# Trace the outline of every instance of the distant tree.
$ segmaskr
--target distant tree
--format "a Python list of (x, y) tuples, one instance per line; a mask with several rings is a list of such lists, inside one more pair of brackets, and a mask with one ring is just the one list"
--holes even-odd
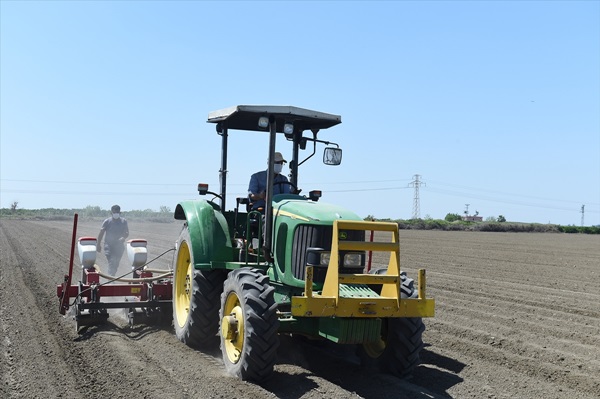
[(160, 205), (160, 209), (159, 212), (162, 213), (171, 213), (171, 209), (167, 206), (162, 205), (161, 207)]
[(363, 219), (366, 221), (372, 221), (376, 220), (375, 216), (369, 214), (368, 216)]
[(10, 206), (11, 212), (15, 212), (17, 210), (18, 202), (19, 201), (14, 201)]
[(94, 217), (105, 216), (106, 211), (105, 213), (100, 207), (101, 206), (94, 206), (88, 205), (83, 211), (83, 215), (87, 217)]
[(506, 218), (502, 215), (499, 215), (497, 219), (497, 221), (502, 223), (505, 222), (506, 222)]
[(451, 222), (462, 220), (462, 219), (461, 215), (454, 213), (448, 213), (445, 217), (444, 221)]
[(497, 222), (497, 219), (495, 217), (491, 216), (488, 217), (484, 220), (487, 222)]

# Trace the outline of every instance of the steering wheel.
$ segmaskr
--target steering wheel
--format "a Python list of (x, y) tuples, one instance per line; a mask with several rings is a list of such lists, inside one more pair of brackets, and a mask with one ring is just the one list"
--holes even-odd
[(273, 186), (275, 187), (277, 185), (288, 185), (292, 187), (293, 189), (294, 190), (290, 192), (293, 194), (298, 194), (303, 190), (296, 188), (298, 187), (294, 184), (288, 181), (278, 181), (280, 182), (275, 182)]

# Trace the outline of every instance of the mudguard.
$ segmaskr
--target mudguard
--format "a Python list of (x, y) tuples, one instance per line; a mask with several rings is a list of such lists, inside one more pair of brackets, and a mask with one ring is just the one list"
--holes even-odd
[(192, 200), (180, 202), (176, 207), (174, 217), (178, 220), (186, 220), (190, 235), (194, 264), (195, 269), (206, 268), (211, 268), (211, 262), (232, 261), (234, 256), (228, 226), (225, 218), (216, 205), (214, 205), (204, 199), (199, 200)]

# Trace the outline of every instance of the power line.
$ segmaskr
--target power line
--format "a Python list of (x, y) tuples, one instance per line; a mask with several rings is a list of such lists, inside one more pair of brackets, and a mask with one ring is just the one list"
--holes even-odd
[(177, 192), (162, 193), (156, 192), (132, 192), (114, 191), (110, 192), (106, 191), (72, 191), (50, 190), (15, 190), (10, 189), (6, 190), (2, 190), (2, 193), (11, 193), (34, 194), (40, 194), (44, 195), (48, 194), (57, 195), (109, 195), (113, 196), (115, 195), (150, 196), (148, 195), (157, 196), (169, 196), (173, 195), (182, 196), (188, 196), (193, 193), (192, 191), (183, 193)]
[[(452, 184), (442, 182), (434, 181), (428, 179), (428, 182), (436, 185), (475, 191), (506, 196), (512, 196), (517, 197), (534, 199), (546, 201), (558, 202), (571, 203), (580, 203), (580, 201), (568, 200), (563, 200), (549, 199), (536, 196), (532, 196), (514, 193), (509, 193), (501, 191), (495, 190), (486, 189), (478, 187), (471, 187), (462, 185)], [(593, 204), (600, 205), (600, 203), (595, 203)], [(469, 194), (463, 194), (466, 195), (471, 195)]]
[(335, 193), (344, 192), (354, 192), (375, 191), (384, 191), (397, 190), (406, 189), (410, 187), (385, 187), (383, 188), (364, 188), (356, 189), (336, 190), (325, 190), (328, 192), (337, 192)]
[[(416, 179), (416, 174), (411, 183), (415, 189), (415, 195), (413, 199), (413, 214), (420, 215), (420, 186), (424, 185), (429, 192), (469, 199), (478, 199), (492, 202), (565, 211), (573, 211), (572, 207), (553, 205), (559, 203), (578, 203), (574, 201), (558, 200), (538, 197), (514, 194), (493, 190), (489, 190), (433, 181), (435, 187), (428, 187), (419, 179), (419, 187), (415, 187)], [(160, 192), (153, 190), (148, 190), (144, 192), (124, 192), (116, 190), (106, 191), (83, 191), (80, 186), (78, 190), (45, 190), (39, 186), (35, 189), (6, 189), (2, 187), (2, 194), (6, 193), (70, 195), (130, 195), (179, 196), (183, 197), (195, 194), (195, 183), (191, 189), (184, 192), (180, 189), (175, 192)], [(123, 182), (119, 183), (111, 182), (84, 182), (49, 180), (0, 179), (3, 182), (19, 182), (36, 183), (105, 185), (137, 187), (190, 187), (190, 183), (129, 183)], [(412, 187), (405, 187), (393, 186), (370, 188), (363, 186), (357, 189), (327, 190), (325, 191), (333, 193), (406, 190)], [(394, 179), (388, 180), (370, 181), (366, 182), (352, 181), (345, 182), (345, 184), (387, 182), (397, 182), (409, 179)], [(435, 186), (443, 186), (461, 188), (478, 192), (473, 193), (437, 188)], [(594, 214), (599, 213), (597, 209), (600, 203), (588, 202), (593, 207), (587, 211)], [(303, 183), (318, 186), (323, 186), (341, 183), (339, 181), (331, 183), (324, 182), (320, 183)], [(503, 199), (498, 196), (513, 196), (517, 199)], [(247, 192), (241, 192), (233, 195), (246, 196)], [(524, 201), (519, 198), (539, 200), (537, 201)], [(542, 204), (538, 201), (550, 202), (554, 204)], [(245, 186), (245, 184), (230, 184), (234, 186)], [(485, 193), (495, 194), (497, 195), (485, 195)], [(427, 183), (433, 183), (429, 179)], [(582, 212), (582, 219), (585, 213)]]
[(40, 180), (33, 180), (11, 179), (0, 179), (0, 181), (11, 182), (36, 183), (66, 184), (75, 184), (82, 185), (80, 184), (99, 185), (116, 185), (139, 186), (189, 186), (189, 183), (146, 183), (124, 182), (111, 182), (71, 181)]
[[(573, 211), (573, 207), (559, 206), (554, 206), (543, 204), (514, 200), (500, 199), (496, 197), (483, 196), (460, 192), (445, 190), (441, 190), (432, 188), (428, 188), (427, 191), (456, 197), (472, 199), (478, 199), (487, 201), (492, 202), (501, 203), (524, 206), (547, 209), (559, 210), (564, 211)], [(600, 211), (590, 211), (593, 213), (600, 213)], [(557, 202), (556, 200), (543, 200), (546, 201), (552, 201)]]
[[(82, 185), (80, 184), (101, 185), (116, 185), (139, 186), (189, 186), (189, 183), (146, 183), (124, 182), (103, 182), (81, 181), (68, 181), (46, 180), (11, 179), (0, 179), (0, 181), (6, 182), (27, 183), (39, 183), (62, 184), (75, 184)], [(351, 184), (367, 184), (378, 183), (401, 182), (406, 181), (411, 179), (389, 179), (385, 180), (375, 180), (353, 181), (318, 182), (303, 182), (303, 184), (312, 185), (328, 185)], [(247, 186), (248, 183), (228, 183), (229, 186)], [(218, 184), (216, 183), (208, 183), (211, 185)]]

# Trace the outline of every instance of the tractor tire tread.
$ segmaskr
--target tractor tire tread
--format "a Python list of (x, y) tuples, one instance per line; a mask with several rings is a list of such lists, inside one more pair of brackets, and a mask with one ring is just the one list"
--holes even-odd
[[(277, 356), (277, 351), (279, 344), (278, 330), (279, 324), (277, 313), (277, 305), (274, 300), (274, 288), (269, 283), (269, 279), (262, 270), (242, 268), (231, 272), (224, 285), (221, 301), (224, 305), (228, 292), (236, 292), (244, 309), (246, 317), (245, 324), (244, 350), (238, 362), (233, 364), (227, 360), (227, 356), (223, 355), (226, 368), (229, 373), (242, 379), (257, 382), (262, 382), (272, 375)], [(220, 317), (223, 317), (223, 304), (220, 313)], [(221, 343), (222, 351), (224, 345)]]

